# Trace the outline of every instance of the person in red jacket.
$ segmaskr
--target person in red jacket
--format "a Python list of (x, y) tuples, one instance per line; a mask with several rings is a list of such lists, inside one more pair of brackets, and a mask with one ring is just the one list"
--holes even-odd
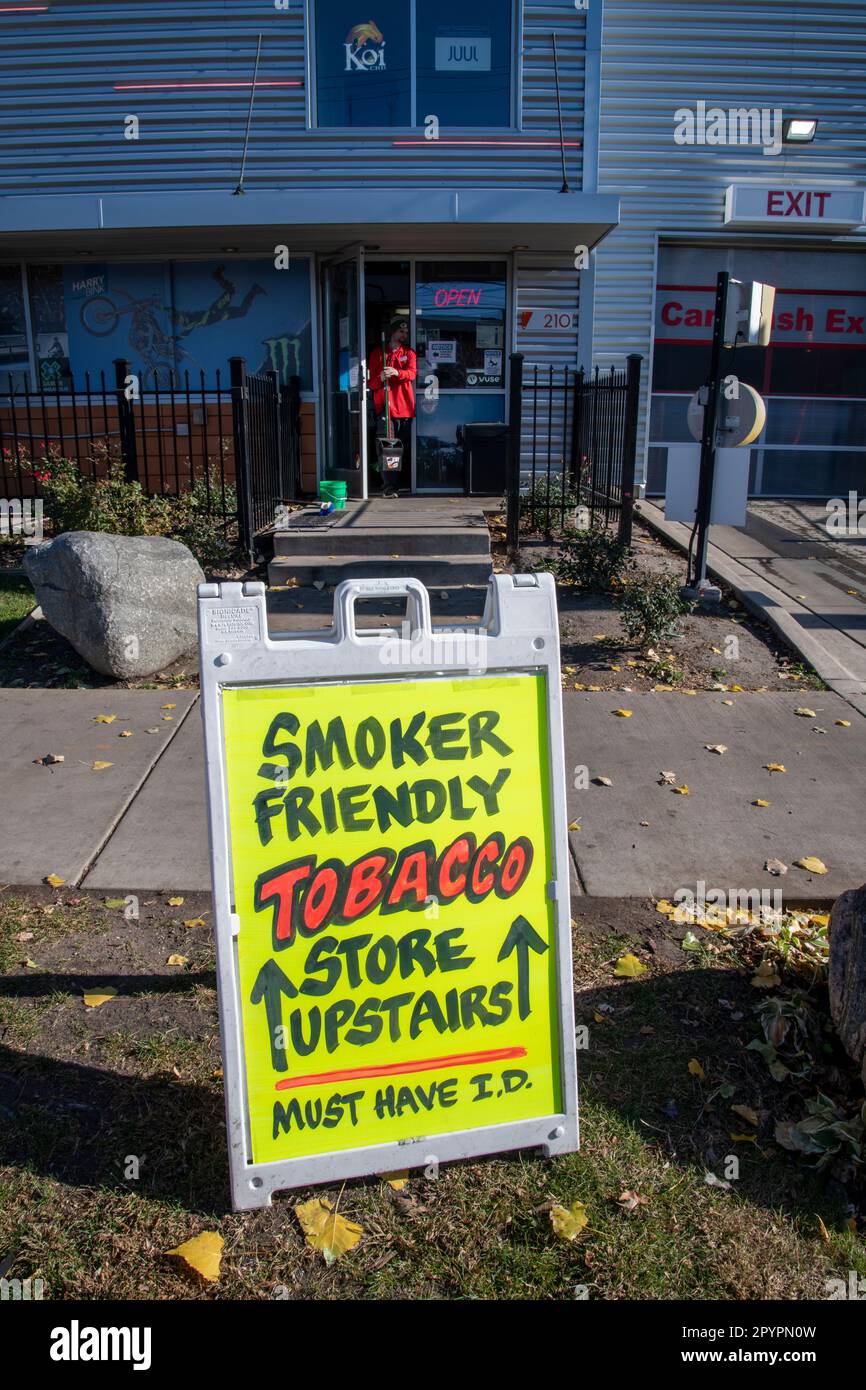
[(417, 372), (416, 353), (407, 346), (409, 337), (409, 322), (404, 318), (395, 318), (390, 325), (390, 342), (384, 354), (380, 345), (373, 349), (369, 359), (369, 379), (376, 413), (380, 420), (380, 432), (384, 431), (385, 405), (385, 390), (389, 392), (391, 435), (403, 443), (403, 461), (399, 471), (389, 472), (382, 477), (382, 491), (384, 496), (395, 497), (401, 484), (406, 485), (411, 477), (411, 421), (415, 415), (415, 383)]

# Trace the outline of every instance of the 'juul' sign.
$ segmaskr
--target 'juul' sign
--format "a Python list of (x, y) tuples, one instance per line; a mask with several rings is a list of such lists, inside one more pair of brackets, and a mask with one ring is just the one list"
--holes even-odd
[(858, 226), (864, 222), (864, 189), (789, 188), (772, 185), (730, 185), (726, 191), (725, 222), (729, 224), (774, 225), (790, 229), (810, 229), (839, 226)]
[(452, 37), (436, 37), (435, 44), (435, 71), (451, 71), (455, 70), (487, 72), (491, 71), (491, 48), (492, 42), (490, 37), (479, 37), (469, 38), (456, 36)]

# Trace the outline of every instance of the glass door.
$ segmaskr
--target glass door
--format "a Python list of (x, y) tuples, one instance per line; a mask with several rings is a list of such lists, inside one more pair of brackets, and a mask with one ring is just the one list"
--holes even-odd
[(324, 262), (322, 269), (323, 332), (324, 479), (347, 482), (347, 496), (357, 498), (367, 498), (367, 372), (363, 339), (364, 267), (363, 247), (356, 247), (351, 252)]

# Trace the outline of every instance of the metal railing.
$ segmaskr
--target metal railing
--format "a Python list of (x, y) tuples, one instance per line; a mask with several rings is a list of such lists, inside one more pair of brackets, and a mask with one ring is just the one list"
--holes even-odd
[(521, 353), (511, 356), (511, 388), (509, 404), (509, 458), (507, 496), (507, 534), (509, 549), (517, 550), (521, 531), (548, 537), (574, 523), (579, 508), (584, 526), (618, 524), (620, 540), (629, 545), (631, 538), (641, 361), (639, 354), (628, 356), (626, 370), (596, 368), (591, 375), (567, 366), (525, 364)]

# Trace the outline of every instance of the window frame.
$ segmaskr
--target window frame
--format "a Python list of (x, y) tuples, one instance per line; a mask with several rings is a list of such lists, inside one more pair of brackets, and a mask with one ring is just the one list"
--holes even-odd
[[(316, 0), (304, 0), (306, 116), (307, 130), (325, 136), (349, 136), (357, 134), (397, 138), (415, 136), (424, 130), (423, 122), (406, 126), (321, 126), (318, 120), (318, 107), (315, 16)], [(448, 132), (465, 131), (481, 138), (521, 132), (523, 128), (522, 97), (522, 37), (525, 0), (510, 0), (512, 29), (510, 82), (509, 87), (509, 124), (494, 126), (447, 126)], [(413, 116), (417, 121), (417, 7), (421, 0), (410, 0), (410, 102)]]

